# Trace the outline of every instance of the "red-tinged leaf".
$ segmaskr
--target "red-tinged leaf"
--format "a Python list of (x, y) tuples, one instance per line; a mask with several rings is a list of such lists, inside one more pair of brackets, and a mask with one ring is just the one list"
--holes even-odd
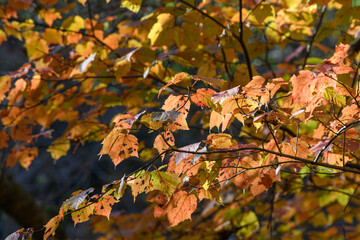
[(222, 89), (223, 87), (226, 83), (226, 81), (221, 79), (218, 79), (207, 77), (193, 75), (189, 75), (189, 77), (193, 78), (195, 81), (199, 81), (200, 80), (207, 84), (211, 84), (210, 85), (217, 88), (218, 89)]
[[(176, 165), (178, 165), (182, 160), (186, 158), (190, 155), (192, 155), (192, 153), (176, 152), (175, 151), (174, 158)], [(196, 152), (199, 147), (201, 142), (199, 142), (197, 143), (191, 144), (183, 147), (178, 150), (186, 151), (195, 152)]]
[(147, 201), (152, 202), (156, 204), (161, 206), (165, 205), (168, 201), (168, 197), (163, 193), (159, 191), (153, 191), (148, 194)]
[[(154, 143), (154, 147), (158, 152), (160, 154), (169, 149), (170, 149), (170, 146), (174, 146), (175, 144), (175, 140), (173, 134), (169, 131), (167, 131), (160, 134), (155, 138)], [(165, 156), (165, 154), (164, 153), (161, 157), (163, 160)]]
[(217, 93), (215, 93), (211, 98), (211, 99), (214, 103), (218, 103), (222, 104), (226, 99), (232, 96), (234, 96), (238, 94), (240, 85), (236, 87)]
[(55, 4), (59, 1), (57, 0), (40, 0), (40, 3), (45, 5), (50, 6)]
[(188, 219), (192, 220), (191, 219), (191, 214), (196, 210), (197, 204), (197, 200), (195, 196), (184, 191), (177, 191), (172, 197), (170, 201), (166, 206), (162, 207), (159, 206), (155, 207), (154, 211), (154, 215), (155, 217), (159, 217), (164, 216), (167, 212), (168, 219), (171, 225), (171, 226), (175, 226), (184, 221)]
[(62, 219), (58, 215), (50, 219), (50, 220), (45, 226), (45, 230), (43, 239), (46, 240), (50, 237), (50, 235), (54, 236), (55, 234), (56, 229), (57, 229), (59, 224)]
[(112, 205), (117, 202), (119, 201), (112, 196), (103, 196), (99, 199), (97, 199), (95, 204), (94, 205), (94, 214), (99, 215), (101, 215), (107, 217), (109, 220), (110, 218), (110, 214), (112, 209)]
[(74, 209), (77, 210), (80, 204), (83, 203), (83, 202), (88, 195), (89, 194), (94, 191), (94, 188), (90, 188), (86, 190), (85, 190), (78, 194), (72, 197), (65, 202), (64, 205), (70, 205), (68, 206)]
[(0, 149), (8, 146), (9, 136), (6, 131), (2, 130), (0, 132)]
[(211, 89), (207, 89), (201, 88), (202, 89), (198, 89), (196, 93), (191, 95), (191, 99), (196, 105), (201, 107), (202, 108), (206, 107), (210, 107), (211, 98), (215, 93), (215, 91)]
[(188, 75), (187, 73), (183, 72), (176, 74), (172, 79), (172, 80), (159, 90), (158, 96), (158, 98), (163, 90), (171, 85), (173, 85), (183, 81)]
[(115, 166), (116, 166), (121, 162), (126, 159), (132, 156), (138, 157), (138, 142), (137, 138), (133, 135), (129, 134), (118, 133), (118, 131), (116, 130), (112, 130), (109, 134), (102, 142), (103, 147), (102, 148), (99, 154), (101, 155), (106, 154), (108, 154), (111, 158)]
[[(292, 97), (293, 103), (302, 103), (309, 104), (310, 102), (314, 102), (318, 99), (321, 98), (324, 92), (327, 87), (333, 87), (333, 89), (336, 89), (336, 82), (330, 78), (323, 75), (322, 73), (316, 76), (312, 72), (308, 71), (304, 71), (300, 71), (298, 76), (293, 75), (290, 80), (293, 85), (293, 90)], [(314, 92), (316, 93), (314, 96)]]
[(348, 53), (347, 53), (350, 48), (350, 45), (346, 44), (339, 43), (341, 44), (337, 46), (334, 54), (332, 57), (323, 61), (324, 64), (338, 64), (343, 62), (344, 60), (348, 55)]

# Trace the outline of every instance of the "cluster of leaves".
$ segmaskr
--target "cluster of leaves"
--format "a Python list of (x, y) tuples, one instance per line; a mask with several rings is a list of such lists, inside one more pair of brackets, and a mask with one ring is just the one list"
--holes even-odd
[[(108, 220), (97, 217), (90, 219), (94, 232), (103, 234), (102, 239), (112, 239), (118, 235), (130, 239), (169, 237), (174, 239), (187, 238), (225, 239), (230, 236), (248, 238), (252, 236), (311, 237), (355, 236), (360, 232), (354, 223), (360, 219), (358, 215), (345, 209), (357, 207), (359, 203), (356, 193), (359, 181), (359, 109), (358, 69), (348, 57), (349, 45), (339, 43), (334, 54), (326, 55), (332, 50), (324, 43), (335, 38), (344, 43), (350, 42), (358, 31), (360, 16), (348, 1), (232, 1), (228, 0), (204, 1), (197, 5), (192, 1), (162, 1), (161, 6), (151, 11), (138, 0), (122, 0), (120, 6), (134, 13), (133, 20), (125, 14), (117, 16), (105, 16), (94, 12), (90, 0), (79, 0), (69, 5), (57, 0), (41, 0), (37, 3), (27, 0), (14, 0), (0, 7), (1, 26), (0, 35), (1, 42), (12, 36), (24, 41), (29, 61), (17, 71), (1, 77), (0, 88), (1, 116), (0, 146), (6, 153), (5, 165), (11, 167), (18, 163), (27, 169), (38, 154), (37, 138), (51, 138), (51, 126), (56, 120), (69, 123), (62, 135), (51, 143), (47, 150), (55, 161), (67, 155), (70, 148), (91, 141), (103, 141), (99, 155), (109, 155), (115, 166), (133, 156), (147, 162), (139, 169), (103, 187), (101, 193), (91, 195), (93, 188), (76, 192), (62, 204), (58, 214), (47, 223), (44, 229), (44, 239), (55, 234), (57, 227), (66, 215), (71, 215), (75, 225), (87, 221), (94, 215), (106, 216)], [(120, 200), (128, 186), (135, 198), (142, 193), (146, 193), (151, 206), (140, 214), (125, 215), (116, 213), (110, 216), (112, 206)], [(102, 116), (113, 106), (124, 106), (127, 113), (115, 115), (110, 126), (102, 122)], [(202, 139), (179, 146), (180, 134), (194, 133)], [(137, 134), (140, 130), (156, 135), (153, 143), (139, 141)], [(74, 7), (87, 10), (87, 16), (66, 14)], [(22, 229), (9, 236), (16, 240), (20, 236), (31, 235), (32, 231)], [(274, 56), (289, 50), (292, 44), (297, 44), (296, 49), (286, 56)], [(19, 17), (32, 9), (33, 16), (25, 19)], [(331, 57), (324, 61), (319, 56)]]

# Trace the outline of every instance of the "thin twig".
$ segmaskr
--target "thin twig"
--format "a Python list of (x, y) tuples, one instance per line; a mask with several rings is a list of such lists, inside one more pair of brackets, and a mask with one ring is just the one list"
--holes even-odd
[(307, 59), (309, 58), (314, 41), (317, 34), (323, 21), (323, 19), (325, 15), (327, 9), (327, 5), (326, 5), (322, 7), (321, 14), (319, 21), (316, 27), (315, 32), (312, 36), (309, 43), (306, 48), (306, 55), (304, 59), (304, 63), (303, 64), (302, 69), (304, 69), (307, 63)]

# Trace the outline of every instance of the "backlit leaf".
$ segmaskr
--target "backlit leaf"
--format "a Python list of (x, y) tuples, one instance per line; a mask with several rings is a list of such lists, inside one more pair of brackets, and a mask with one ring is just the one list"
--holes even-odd
[(137, 13), (140, 9), (142, 0), (121, 0), (121, 7), (127, 8), (128, 9), (133, 12)]

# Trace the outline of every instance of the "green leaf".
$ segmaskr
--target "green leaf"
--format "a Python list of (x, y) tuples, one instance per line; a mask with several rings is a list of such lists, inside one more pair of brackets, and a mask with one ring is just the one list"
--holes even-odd
[(355, 7), (360, 6), (360, 0), (352, 0), (352, 7)]
[(336, 91), (331, 87), (327, 87), (324, 92), (324, 96), (325, 98), (330, 100), (334, 102), (337, 106), (345, 106), (346, 104), (346, 100), (345, 96), (336, 93)]

